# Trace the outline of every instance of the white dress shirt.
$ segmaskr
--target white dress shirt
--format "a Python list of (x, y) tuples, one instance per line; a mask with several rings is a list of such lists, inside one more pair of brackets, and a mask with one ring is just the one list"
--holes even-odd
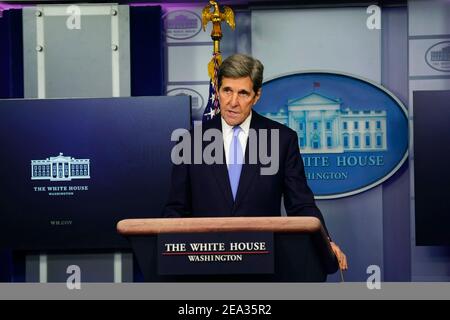
[[(223, 118), (221, 118), (222, 124), (222, 132), (223, 136), (224, 146), (226, 160), (227, 166), (229, 162), (230, 146), (232, 141), (233, 135), (233, 126), (228, 125)], [(249, 115), (244, 121), (244, 122), (239, 125), (242, 129), (239, 134), (238, 137), (244, 155), (245, 157), (245, 153), (249, 132), (251, 119), (252, 117), (252, 111)]]

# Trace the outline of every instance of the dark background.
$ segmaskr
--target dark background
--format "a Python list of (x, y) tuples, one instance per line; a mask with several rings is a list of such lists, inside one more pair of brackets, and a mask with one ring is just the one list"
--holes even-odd
[(413, 96), (414, 102), (414, 148), (415, 166), (414, 170), (416, 242), (417, 245), (450, 245), (450, 232), (449, 228), (450, 222), (450, 172), (448, 168), (450, 164), (450, 127), (448, 121), (450, 117), (450, 91), (415, 91)]

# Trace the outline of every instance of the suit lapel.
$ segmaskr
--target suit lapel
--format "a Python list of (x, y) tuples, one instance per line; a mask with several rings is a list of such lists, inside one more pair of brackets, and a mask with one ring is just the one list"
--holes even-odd
[[(222, 164), (215, 164), (210, 166), (213, 172), (213, 174), (224, 196), (227, 203), (231, 207), (234, 201), (233, 198), (230, 184), (229, 180), (228, 171), (226, 163), (225, 152), (223, 148), (223, 159)], [(220, 114), (212, 120), (211, 119), (211, 128), (219, 129), (222, 133), (222, 127)]]

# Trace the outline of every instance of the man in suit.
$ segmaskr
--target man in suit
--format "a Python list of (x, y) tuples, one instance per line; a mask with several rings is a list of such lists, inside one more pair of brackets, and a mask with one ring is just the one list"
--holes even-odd
[[(190, 133), (205, 135), (206, 132), (219, 132), (220, 148), (215, 155), (217, 161), (212, 164), (191, 162), (174, 165), (172, 174), (171, 189), (164, 213), (166, 217), (252, 216), (268, 216), (281, 215), (281, 200), (283, 196), (287, 215), (296, 216), (313, 216), (319, 218), (326, 230), (324, 219), (314, 200), (314, 196), (307, 184), (296, 132), (288, 127), (264, 117), (251, 110), (260, 98), (263, 78), (263, 66), (260, 61), (246, 55), (236, 54), (225, 60), (221, 65), (218, 76), (219, 98), (221, 110), (220, 115), (205, 123), (200, 131), (194, 130)], [(331, 242), (331, 246), (338, 259), (341, 269), (347, 269), (346, 257), (337, 245)], [(273, 161), (262, 161), (261, 157), (256, 157), (257, 161), (253, 161), (257, 149), (262, 146), (264, 150), (262, 154)], [(207, 146), (206, 139), (202, 139), (202, 152)], [(194, 137), (190, 142), (191, 149), (195, 152)]]

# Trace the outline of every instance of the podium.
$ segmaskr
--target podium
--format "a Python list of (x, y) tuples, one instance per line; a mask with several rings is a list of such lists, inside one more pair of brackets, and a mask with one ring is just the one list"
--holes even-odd
[[(327, 275), (335, 273), (338, 269), (337, 259), (332, 251), (329, 240), (319, 219), (312, 217), (223, 217), (218, 218), (164, 218), (142, 219), (129, 219), (120, 221), (117, 225), (117, 231), (130, 241), (139, 266), (146, 282), (323, 282), (327, 280)], [(158, 261), (161, 257), (160, 244), (157, 237), (182, 234), (186, 238), (202, 235), (226, 234), (232, 238), (234, 234), (243, 234), (250, 238), (262, 233), (273, 235), (273, 272), (266, 274), (252, 274), (250, 269), (242, 273), (226, 274), (166, 275), (158, 269)]]

